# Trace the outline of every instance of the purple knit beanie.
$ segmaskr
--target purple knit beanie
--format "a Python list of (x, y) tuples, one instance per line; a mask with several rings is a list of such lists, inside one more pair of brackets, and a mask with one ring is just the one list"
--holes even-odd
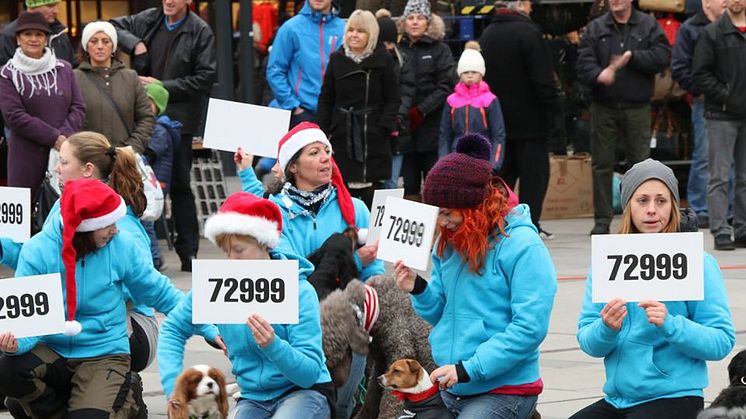
[(490, 177), (492, 173), (492, 166), (489, 160), (490, 156), (490, 143), (484, 136), (477, 134), (467, 134), (457, 140), (456, 151), (441, 158), (429, 172), (425, 181), (423, 192), (423, 199), (425, 203), (444, 208), (473, 208), (478, 206), (484, 199)]

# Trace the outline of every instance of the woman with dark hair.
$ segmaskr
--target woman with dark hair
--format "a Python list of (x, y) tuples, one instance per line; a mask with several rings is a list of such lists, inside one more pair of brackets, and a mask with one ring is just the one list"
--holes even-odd
[(430, 374), (432, 382), (440, 386), (442, 399), (449, 410), (460, 419), (530, 418), (543, 387), (539, 367), (539, 346), (546, 336), (557, 285), (553, 261), (531, 221), (529, 207), (518, 204), (517, 198), (501, 179), (493, 175), (489, 140), (473, 133), (458, 140), (455, 152), (440, 159), (426, 178), (423, 191), (424, 202), (440, 207), (438, 218), (439, 234), (432, 257), (431, 279), (427, 282), (400, 261), (395, 264), (396, 281), (401, 289), (412, 294), (414, 311), (433, 326), (429, 339), (434, 360), (440, 367)]
[(111, 23), (104, 21), (96, 21), (87, 24), (83, 30), (80, 43), (86, 58), (74, 72), (85, 102), (87, 111), (84, 129), (102, 133), (114, 147), (132, 146), (135, 152), (142, 154), (146, 149), (153, 129), (154, 117), (147, 94), (134, 70), (127, 69), (123, 63), (116, 58), (117, 44), (117, 32)]
[(85, 105), (69, 63), (58, 59), (47, 46), (50, 29), (42, 14), (23, 11), (17, 20), (16, 37), (19, 47), (10, 61), (0, 68), (0, 108), (6, 127), (10, 129), (11, 137), (8, 147), (8, 186), (31, 188), (32, 200), (36, 195), (47, 168), (50, 149), (54, 148), (58, 150), (67, 137), (81, 129), (85, 118)]

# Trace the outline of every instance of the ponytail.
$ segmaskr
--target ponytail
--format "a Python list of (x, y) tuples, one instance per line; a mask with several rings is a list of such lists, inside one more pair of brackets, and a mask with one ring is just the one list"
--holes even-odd
[(138, 217), (142, 215), (147, 205), (143, 183), (137, 163), (137, 158), (129, 149), (117, 148), (109, 177), (109, 185), (124, 198), (125, 202), (129, 205)]

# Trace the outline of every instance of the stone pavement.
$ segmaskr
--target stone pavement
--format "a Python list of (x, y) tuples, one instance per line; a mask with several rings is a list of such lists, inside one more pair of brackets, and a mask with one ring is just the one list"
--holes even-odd
[[(593, 225), (592, 219), (548, 220), (542, 223), (543, 228), (554, 233), (556, 238), (546, 242), (554, 261), (559, 278), (559, 285), (548, 335), (541, 347), (541, 369), (545, 388), (539, 399), (539, 410), (545, 419), (567, 418), (573, 413), (601, 397), (604, 374), (602, 360), (592, 358), (580, 351), (575, 338), (577, 320), (584, 291), (584, 275), (590, 263), (590, 238), (588, 234)], [(713, 251), (712, 236), (705, 230), (705, 248), (714, 255), (722, 267), (737, 334), (736, 346), (731, 356), (746, 346), (746, 248), (728, 252)], [(149, 417), (156, 418), (166, 417), (165, 399), (159, 381), (157, 365), (153, 364), (142, 374), (145, 399), (150, 411)], [(192, 338), (187, 345), (185, 365), (205, 363), (230, 371), (230, 365), (222, 353), (210, 347), (200, 338)], [(728, 357), (722, 361), (709, 363), (710, 386), (705, 390), (706, 401), (710, 402), (727, 383), (727, 370)], [(179, 271), (178, 259), (174, 252), (164, 252), (168, 267), (164, 273), (170, 277), (178, 287), (185, 290), (190, 287), (190, 275)], [(200, 245), (200, 258), (219, 258), (222, 254), (210, 243), (203, 239)], [(0, 418), (9, 418), (6, 412), (2, 412)]]

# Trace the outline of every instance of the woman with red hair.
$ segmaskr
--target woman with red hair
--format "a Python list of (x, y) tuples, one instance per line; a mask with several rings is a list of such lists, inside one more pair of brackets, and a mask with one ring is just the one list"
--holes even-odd
[(474, 133), (460, 138), (455, 151), (439, 160), (427, 176), (422, 196), (426, 203), (440, 207), (438, 219), (439, 235), (432, 257), (432, 274), (428, 282), (399, 261), (396, 265), (396, 278), (400, 289), (411, 293), (414, 310), (434, 327), (429, 338), (435, 362), (440, 366), (430, 374), (433, 382), (439, 384), (443, 401), (449, 410), (458, 418), (530, 418), (543, 385), (539, 372), (539, 345), (546, 336), (556, 288), (556, 276), (552, 260), (531, 220), (529, 208), (525, 204), (517, 205), (517, 198), (501, 179), (492, 175), (489, 140)]

